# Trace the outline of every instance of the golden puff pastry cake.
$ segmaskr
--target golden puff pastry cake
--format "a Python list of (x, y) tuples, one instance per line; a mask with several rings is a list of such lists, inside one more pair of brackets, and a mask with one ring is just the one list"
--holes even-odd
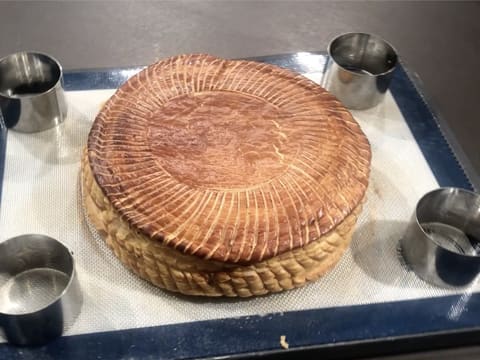
[(248, 61), (227, 60), (207, 55), (181, 55), (157, 62), (131, 78), (109, 99), (94, 121), (82, 163), (82, 182), (84, 202), (88, 217), (121, 262), (141, 277), (162, 288), (189, 295), (250, 297), (295, 288), (320, 277), (336, 264), (349, 244), (368, 184), (371, 155), (369, 143), (358, 124), (340, 102), (320, 86), (300, 75), (272, 65)]

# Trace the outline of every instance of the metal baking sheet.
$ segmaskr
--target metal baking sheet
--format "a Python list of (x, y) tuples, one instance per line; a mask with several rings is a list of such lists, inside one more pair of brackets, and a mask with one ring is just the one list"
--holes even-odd
[[(111, 358), (182, 358), (224, 356), (282, 351), (277, 334), (288, 334), (289, 351), (297, 351), (315, 348), (319, 351), (325, 351), (333, 346), (339, 349), (348, 346), (364, 346), (369, 343), (382, 343), (397, 340), (431, 337), (437, 339), (447, 333), (452, 340), (460, 331), (464, 342), (479, 330), (480, 295), (469, 291), (460, 294), (431, 298), (348, 306), (341, 306), (270, 314), (266, 316), (252, 316), (220, 319), (70, 336), (63, 337), (42, 348), (32, 349), (18, 349), (4, 344), (0, 346), (0, 358), (88, 358), (92, 357)], [(404, 67), (400, 66), (392, 83), (391, 92), (437, 181), (442, 186), (473, 187), (444, 137), (437, 118), (429, 108), (423, 96), (409, 76)], [(116, 88), (141, 68), (72, 71), (65, 74), (65, 87), (69, 91)], [(318, 72), (327, 59), (323, 53), (297, 53), (259, 58), (254, 60), (268, 62), (303, 73)], [(1, 128), (2, 134), (0, 148), (4, 156), (5, 131)]]

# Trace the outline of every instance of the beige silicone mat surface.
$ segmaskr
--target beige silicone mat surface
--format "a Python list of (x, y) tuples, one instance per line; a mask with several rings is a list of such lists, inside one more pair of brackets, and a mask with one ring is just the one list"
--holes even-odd
[[(373, 153), (371, 179), (366, 201), (350, 248), (332, 271), (319, 280), (302, 288), (278, 294), (244, 300), (238, 299), (207, 299), (179, 296), (159, 289), (140, 279), (121, 265), (97, 234), (91, 232), (84, 218), (79, 185), (80, 157), (92, 122), (102, 103), (112, 94), (113, 90), (67, 92), (69, 111), (68, 119), (58, 128), (35, 134), (21, 134), (10, 131), (8, 136), (2, 200), (0, 208), (0, 225), (1, 241), (13, 236), (26, 233), (42, 233), (61, 240), (73, 250), (84, 297), (84, 304), (79, 318), (68, 331), (67, 335), (251, 315), (265, 315), (269, 313), (440, 296), (454, 293), (454, 291), (437, 288), (420, 280), (403, 266), (397, 252), (397, 245), (417, 200), (426, 192), (438, 186), (393, 98), (388, 93), (384, 103), (371, 110), (353, 112), (370, 140)], [(478, 290), (478, 286), (470, 289), (459, 289), (455, 292), (469, 292)], [(315, 81), (321, 74), (308, 74)]]

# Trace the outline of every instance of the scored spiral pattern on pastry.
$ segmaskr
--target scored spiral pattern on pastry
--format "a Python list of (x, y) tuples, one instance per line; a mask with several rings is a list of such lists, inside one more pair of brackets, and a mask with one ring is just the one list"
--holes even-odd
[(370, 153), (368, 141), (351, 115), (336, 99), (322, 88), (304, 77), (271, 65), (245, 61), (226, 60), (206, 55), (185, 55), (167, 59), (150, 66), (126, 82), (107, 103), (96, 118), (88, 139), (88, 158), (95, 180), (115, 209), (132, 228), (137, 229), (153, 241), (159, 241), (186, 254), (228, 263), (254, 263), (303, 246), (318, 239), (339, 224), (360, 204), (368, 184)]

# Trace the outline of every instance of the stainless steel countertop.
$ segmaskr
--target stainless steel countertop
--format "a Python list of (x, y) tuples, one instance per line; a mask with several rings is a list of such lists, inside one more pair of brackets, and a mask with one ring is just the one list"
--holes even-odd
[[(0, 57), (19, 50), (38, 50), (52, 54), (59, 59), (66, 69), (139, 65), (150, 63), (159, 58), (180, 53), (203, 52), (233, 58), (294, 52), (324, 50), (332, 37), (342, 32), (359, 31), (376, 33), (390, 41), (398, 50), (403, 61), (420, 76), (431, 102), (448, 124), (460, 146), (457, 151), (464, 152), (470, 163), (468, 174), (477, 184), (480, 180), (480, 73), (478, 69), (480, 50), (480, 2), (361, 2), (237, 1), (116, 2), (108, 1), (80, 2), (0, 2)], [(480, 358), (480, 349), (458, 352), (457, 358)], [(440, 353), (431, 356), (439, 358)]]

